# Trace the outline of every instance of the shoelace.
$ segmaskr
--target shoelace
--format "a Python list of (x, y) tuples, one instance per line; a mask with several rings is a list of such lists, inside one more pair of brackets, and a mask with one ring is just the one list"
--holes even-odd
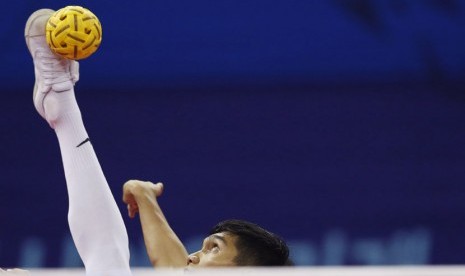
[(49, 49), (39, 48), (36, 51), (37, 68), (40, 72), (40, 74), (43, 78), (45, 85), (51, 85), (67, 81), (71, 79), (69, 68), (70, 65), (68, 60), (61, 58), (59, 58), (52, 53), (51, 53)]

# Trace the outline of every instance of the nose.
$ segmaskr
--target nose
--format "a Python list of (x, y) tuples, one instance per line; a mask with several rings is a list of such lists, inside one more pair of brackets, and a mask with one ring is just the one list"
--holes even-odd
[(188, 256), (188, 265), (193, 264), (193, 265), (197, 265), (198, 264), (200, 260), (197, 254), (195, 253)]

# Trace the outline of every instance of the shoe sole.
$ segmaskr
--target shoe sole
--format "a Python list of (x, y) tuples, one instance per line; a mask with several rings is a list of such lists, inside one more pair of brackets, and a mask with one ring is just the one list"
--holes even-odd
[[(30, 51), (28, 38), (30, 37), (46, 35), (45, 29), (45, 25), (44, 28), (43, 33), (31, 34), (31, 27), (35, 20), (39, 19), (45, 16), (46, 16), (50, 17), (55, 11), (51, 9), (40, 9), (31, 14), (27, 20), (24, 33), (27, 47), (28, 47), (29, 52)], [(33, 101), (35, 101), (35, 99), (37, 91), (37, 82), (34, 83), (33, 96)]]
[(44, 17), (42, 16), (46, 16), (50, 17), (55, 11), (51, 9), (40, 9), (31, 14), (28, 19), (26, 23), (25, 29), (25, 33), (24, 34), (26, 39), (26, 43), (29, 50), (29, 43), (27, 38), (30, 37), (45, 35), (45, 25), (43, 33), (39, 34), (31, 34), (31, 27), (35, 20)]

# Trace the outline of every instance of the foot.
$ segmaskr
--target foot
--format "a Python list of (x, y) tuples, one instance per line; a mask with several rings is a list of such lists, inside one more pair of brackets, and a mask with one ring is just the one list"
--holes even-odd
[(53, 107), (47, 107), (45, 99), (50, 93), (59, 93), (71, 91), (75, 82), (79, 79), (78, 62), (62, 58), (52, 53), (46, 41), (46, 25), (48, 20), (55, 11), (48, 9), (42, 9), (33, 13), (29, 18), (26, 24), (25, 33), (26, 44), (33, 58), (35, 74), (35, 81), (33, 97), (33, 102), (38, 113), (50, 123), (54, 120)]

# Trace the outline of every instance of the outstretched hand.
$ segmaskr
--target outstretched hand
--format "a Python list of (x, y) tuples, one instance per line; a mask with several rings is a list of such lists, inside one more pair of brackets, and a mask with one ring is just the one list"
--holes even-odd
[(160, 267), (185, 267), (187, 262), (188, 255), (184, 246), (175, 233), (169, 225), (157, 201), (157, 197), (161, 196), (163, 192), (163, 184), (134, 180), (130, 180), (125, 183), (123, 187), (123, 200), (127, 205), (129, 217), (134, 218), (138, 212), (142, 228), (143, 236), (149, 259), (153, 266)]
[(127, 204), (128, 214), (130, 218), (134, 218), (139, 211), (139, 203), (143, 200), (154, 200), (158, 197), (163, 193), (163, 183), (158, 183), (154, 184), (154, 183), (146, 181), (134, 180), (128, 180), (123, 186), (123, 202)]

